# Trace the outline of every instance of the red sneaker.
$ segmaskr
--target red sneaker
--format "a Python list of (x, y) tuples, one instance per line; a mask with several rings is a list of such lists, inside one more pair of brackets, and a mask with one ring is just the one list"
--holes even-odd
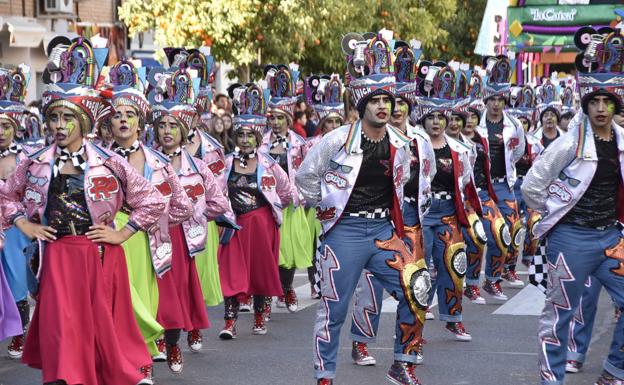
[(200, 352), (203, 346), (203, 340), (201, 331), (199, 329), (195, 329), (195, 330), (190, 331), (187, 336), (187, 339), (188, 345), (191, 351), (195, 353)]
[(183, 367), (183, 361), (182, 354), (180, 348), (178, 344), (172, 345), (166, 345), (167, 358), (167, 362), (170, 369), (173, 373), (178, 374), (182, 373)]
[(9, 344), (7, 349), (9, 358), (14, 359), (19, 359), (22, 357), (24, 344), (24, 335), (20, 335), (18, 336), (14, 336), (12, 339), (10, 344)]

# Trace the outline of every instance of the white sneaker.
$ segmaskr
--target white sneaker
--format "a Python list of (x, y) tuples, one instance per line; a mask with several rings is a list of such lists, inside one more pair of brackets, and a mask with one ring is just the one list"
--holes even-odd
[(435, 316), (434, 313), (429, 310), (427, 310), (425, 315), (425, 319), (428, 320), (435, 320)]
[(417, 352), (416, 357), (416, 363), (417, 365), (421, 365), (424, 361), (424, 354), (421, 350), (420, 352)]
[(276, 300), (276, 307), (279, 308), (286, 308), (285, 296), (278, 296)]

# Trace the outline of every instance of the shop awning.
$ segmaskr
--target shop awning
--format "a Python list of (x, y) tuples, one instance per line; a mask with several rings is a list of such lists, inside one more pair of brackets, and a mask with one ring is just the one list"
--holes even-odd
[(6, 24), (10, 34), (9, 45), (11, 47), (19, 47), (34, 48), (40, 45), (46, 32), (46, 28), (36, 22), (35, 18), (13, 17), (5, 17), (2, 25)]

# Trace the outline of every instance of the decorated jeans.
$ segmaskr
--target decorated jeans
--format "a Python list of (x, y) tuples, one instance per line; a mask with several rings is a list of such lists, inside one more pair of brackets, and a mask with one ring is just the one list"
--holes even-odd
[(493, 282), (497, 282), (500, 278), (508, 252), (511, 240), (509, 229), (504, 219), (495, 203), (490, 197), (486, 190), (483, 190), (478, 192), (482, 207), (483, 215), (480, 219), (481, 226), (476, 221), (473, 225), (469, 215), (470, 229), (463, 229), (464, 238), (466, 243), (466, 250), (468, 261), (468, 266), (466, 276), (466, 283), (470, 285), (478, 285), (479, 283), (485, 246), (483, 239), (487, 240), (487, 249), (485, 252), (485, 273), (486, 279)]
[(335, 378), (336, 361), (339, 344), (340, 330), (348, 312), (350, 300), (364, 269), (368, 270), (393, 297), (398, 300), (394, 360), (409, 362), (416, 362), (416, 352), (421, 348), (424, 319), (424, 311), (426, 307), (430, 280), (422, 254), (417, 255), (409, 251), (404, 242), (395, 234), (392, 226), (387, 218), (372, 219), (344, 216), (324, 238), (320, 259), (321, 291), (322, 297), (318, 305), (315, 325), (314, 350), (315, 376), (319, 378)]
[(524, 228), (519, 214), (518, 205), (515, 196), (514, 191), (510, 189), (506, 181), (499, 183), (493, 183), (493, 188), (498, 200), (497, 206), (508, 227), (510, 235), (510, 245), (508, 249), (507, 257), (505, 263), (505, 267), (511, 270), (515, 270), (515, 266), (524, 235)]
[(575, 314), (570, 323), (570, 328), (568, 344), (567, 360), (573, 360), (583, 363), (585, 360), (585, 355), (589, 347), (591, 339), (599, 297), (602, 286), (599, 280), (590, 276), (585, 283), (585, 287), (579, 304)]
[[(353, 341), (367, 343), (376, 341), (376, 339), (381, 312), (383, 297), (383, 287), (371, 272), (364, 272), (356, 288), (353, 312), (352, 316), (351, 337)], [(420, 224), (417, 206), (412, 203), (404, 202), (402, 208), (405, 225), (415, 226)]]
[(518, 206), (520, 215), (524, 222), (525, 233), (523, 251), (522, 255), (523, 263), (528, 266), (531, 262), (534, 256), (541, 252), (540, 247), (541, 243), (540, 239), (534, 236), (534, 228), (536, 224), (538, 224), (541, 219), (541, 214), (527, 207), (522, 196), (521, 189), (521, 185), (523, 181), (523, 178), (519, 177), (514, 186), (514, 192)]
[[(539, 362), (542, 385), (559, 385), (564, 383), (565, 367), (570, 325), (585, 289), (585, 282), (590, 275), (602, 284), (620, 309), (624, 307), (624, 239), (616, 225), (603, 230), (594, 229), (568, 224), (559, 224), (552, 229), (546, 241), (546, 252), (549, 263), (548, 282), (545, 306), (540, 318), (539, 329)], [(621, 317), (615, 327), (613, 339), (609, 354), (603, 366), (606, 371), (617, 378), (624, 379), (624, 317)]]
[(455, 212), (454, 200), (445, 200), (433, 199), (430, 209), (423, 221), (423, 235), (425, 247), (425, 256), (431, 271), (435, 269), (436, 274), (432, 274), (432, 290), (429, 300), (431, 304), (434, 295), (437, 291), (440, 317), (440, 321), (453, 322), (462, 322), (462, 304), (463, 286), (467, 265), (465, 246)]

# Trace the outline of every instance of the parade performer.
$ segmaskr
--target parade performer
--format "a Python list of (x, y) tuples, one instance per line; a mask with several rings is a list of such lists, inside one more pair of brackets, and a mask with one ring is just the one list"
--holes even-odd
[[(437, 172), (431, 182), (432, 200), (428, 213), (424, 216), (422, 224), (425, 253), (432, 274), (433, 288), (437, 292), (440, 320), (446, 322), (446, 328), (460, 341), (469, 341), (473, 338), (465, 329), (462, 320), (462, 304), (464, 280), (467, 267), (465, 245), (460, 226), (469, 227), (469, 217), (479, 218), (471, 214), (481, 215), (481, 207), (476, 189), (471, 182), (471, 174), (472, 168), (470, 163), (471, 147), (445, 134), (448, 121), (445, 114), (450, 112), (456, 102), (457, 83), (455, 70), (446, 65), (433, 66), (430, 62), (420, 62), (419, 73), (426, 73), (427, 77), (422, 80), (419, 86), (420, 92), (415, 113), (414, 120), (420, 123), (430, 138), (434, 151)], [(457, 125), (455, 130), (458, 135), (461, 127)], [(409, 221), (406, 215), (406, 225), (412, 225)], [(434, 293), (428, 299), (431, 305)]]
[(267, 102), (262, 88), (253, 83), (233, 89), (233, 106), (236, 114), (233, 120), (233, 128), (235, 135), (236, 151), (226, 157), (226, 176), (228, 191), (236, 217), (241, 229), (226, 243), (219, 249), (219, 266), (225, 306), (225, 326), (218, 336), (222, 339), (236, 339), (236, 325), (239, 309), (239, 303), (246, 297), (253, 296), (254, 319), (253, 334), (262, 335), (267, 333), (264, 315), (266, 298), (283, 295), (279, 272), (280, 233), (279, 227), (282, 222), (282, 207), (288, 207), (292, 200), (292, 187), (287, 174), (270, 155), (258, 149), (262, 139), (262, 133), (266, 126), (266, 108)]
[[(10, 288), (7, 282), (2, 264), (0, 264), (0, 342), (9, 337), (22, 335), (23, 331), (21, 315), (15, 302), (14, 298), (11, 294)], [(5, 234), (2, 230), (2, 225), (0, 225), (0, 251), (1, 251), (6, 240)], [(4, 224), (2, 215), (0, 213), (0, 224)]]
[[(106, 54), (107, 48), (93, 47), (88, 40), (81, 37), (71, 40), (61, 36), (50, 41), (47, 53), (61, 62), (51, 61), (43, 77), (51, 82), (43, 95), (45, 120), (55, 139), (52, 145), (31, 154), (17, 165), (15, 172), (0, 188), (0, 202), (10, 205), (10, 220), (29, 238), (38, 241), (38, 248), (33, 255), (39, 281), (38, 300), (27, 336), (22, 360), (28, 365), (42, 370), (43, 383), (96, 384), (112, 383), (121, 384), (152, 383), (139, 369), (150, 365), (151, 361), (133, 314), (125, 258), (121, 244), (139, 229), (147, 230), (156, 223), (165, 206), (161, 194), (119, 156), (84, 140), (95, 124), (111, 112), (111, 108), (93, 87)], [(131, 209), (130, 219), (125, 227), (117, 229), (112, 228), (115, 215), (125, 202)]]
[[(202, 161), (192, 156), (184, 146), (187, 142), (188, 134), (197, 113), (193, 105), (194, 98), (197, 94), (196, 81), (183, 63), (178, 67), (174, 67), (166, 71), (161, 68), (152, 69), (166, 79), (164, 88), (154, 88), (154, 92), (166, 91), (158, 97), (154, 93), (150, 94), (150, 101), (159, 99), (163, 101), (153, 106), (152, 114), (156, 140), (162, 151), (170, 160), (171, 164), (193, 205), (193, 215), (181, 224), (169, 227), (172, 249), (171, 272), (158, 280), (159, 292), (158, 322), (165, 328), (165, 340), (168, 365), (172, 372), (179, 373), (183, 370), (183, 360), (181, 351), (178, 343), (182, 329), (188, 332), (187, 341), (192, 352), (198, 352), (203, 346), (201, 330), (209, 327), (208, 317), (195, 264), (194, 257), (205, 249), (209, 221), (221, 217), (231, 210), (228, 201), (207, 165)], [(157, 78), (151, 72), (149, 79)]]
[[(13, 70), (0, 69), (0, 84), (4, 85), (0, 90), (0, 179), (4, 181), (13, 173), (17, 165), (26, 159), (30, 148), (21, 144), (18, 135), (23, 143), (24, 134), (22, 125), (28, 112), (23, 104), (31, 71), (26, 65), (22, 65)], [(16, 359), (21, 359), (25, 335), (30, 316), (30, 307), (28, 301), (28, 295), (29, 291), (28, 282), (32, 275), (29, 270), (22, 250), (31, 242), (15, 226), (11, 226), (6, 232), (7, 238), (3, 248), (0, 252), (0, 259), (6, 280), (8, 284), (19, 311), (23, 332), (13, 337), (7, 348), (9, 357)]]
[(288, 67), (283, 65), (275, 66), (270, 65), (265, 68), (265, 74), (271, 98), (268, 104), (268, 125), (270, 129), (264, 136), (260, 150), (271, 155), (288, 175), (293, 195), (292, 204), (283, 210), (283, 221), (280, 231), (280, 277), (284, 293), (283, 297), (279, 297), (276, 306), (287, 308), (289, 312), (295, 312), (298, 307), (298, 301), (293, 285), (295, 269), (308, 269), (312, 264), (312, 241), (304, 207), (305, 203), (295, 187), (295, 175), (305, 157), (306, 141), (292, 130), (294, 108), (296, 103), (296, 85), (299, 73), (295, 65)]
[[(534, 256), (541, 252), (540, 249), (541, 241), (533, 234), (534, 227), (541, 219), (541, 215), (537, 212), (531, 209), (527, 208), (521, 193), (521, 187), (524, 177), (535, 160), (543, 151), (544, 147), (540, 138), (534, 135), (535, 130), (532, 130), (535, 112), (535, 95), (532, 87), (528, 85), (521, 87), (512, 87), (511, 93), (509, 114), (517, 119), (522, 124), (525, 137), (525, 149), (523, 155), (516, 164), (517, 179), (514, 188), (514, 192), (525, 231), (525, 237), (522, 258), (523, 263), (527, 266), (531, 264)], [(544, 118), (551, 119), (551, 115)], [(547, 113), (556, 114), (551, 111)]]
[[(431, 180), (435, 174), (434, 154), (429, 138), (420, 126), (413, 126), (408, 121), (412, 112), (416, 108), (417, 86), (417, 68), (416, 64), (420, 55), (420, 50), (402, 41), (395, 41), (395, 72), (396, 84), (395, 101), (396, 107), (393, 112), (390, 123), (410, 138), (410, 178), (404, 189), (404, 200), (402, 204), (403, 215), (406, 222), (414, 222), (414, 226), (406, 227), (406, 231), (412, 236), (422, 240), (421, 220), (431, 202)], [(352, 358), (357, 365), (364, 366), (376, 364), (376, 360), (370, 353), (368, 349), (368, 343), (375, 343), (381, 314), (381, 305), (383, 301), (383, 287), (371, 272), (365, 271), (356, 288), (351, 328), (352, 348)], [(416, 355), (416, 364), (422, 363), (423, 357), (422, 350), (417, 350)]]
[[(167, 230), (169, 226), (174, 226), (186, 220), (192, 213), (192, 205), (167, 157), (161, 153), (146, 146), (139, 139), (150, 112), (149, 104), (142, 91), (145, 83), (145, 69), (135, 67), (133, 63), (125, 60), (114, 65), (109, 72), (110, 83), (113, 87), (111, 102), (114, 112), (110, 119), (110, 130), (114, 140), (111, 149), (128, 161), (131, 166), (162, 193), (166, 206), (159, 219), (158, 226), (161, 230), (150, 232), (138, 231), (122, 244), (126, 255), (135, 315), (145, 341), (152, 357), (160, 355), (155, 340), (162, 335), (164, 329), (157, 321), (159, 297), (157, 280), (171, 269), (172, 252), (171, 239)], [(115, 222), (117, 227), (122, 228), (128, 222), (130, 211), (125, 205), (116, 215)]]
[[(624, 86), (621, 72), (610, 72), (615, 68), (621, 68), (622, 63), (616, 58), (616, 66), (606, 53), (622, 40), (621, 32), (617, 31), (604, 36), (589, 47), (582, 38), (580, 48), (593, 60), (580, 62), (578, 78), (582, 110), (570, 123), (568, 132), (540, 156), (526, 176), (522, 186), (523, 197), (529, 207), (544, 213), (543, 219), (536, 227), (536, 236), (546, 236), (546, 252), (549, 264), (545, 307), (540, 317), (539, 338), (539, 361), (541, 384), (564, 384), (566, 357), (570, 324), (585, 288), (585, 282), (590, 275), (600, 281), (620, 309), (624, 307), (624, 273), (622, 272), (624, 239), (616, 222), (624, 220), (621, 211), (622, 178), (624, 174), (624, 130), (613, 122), (613, 116), (621, 112)], [(620, 318), (616, 325), (609, 355), (603, 365), (604, 370), (595, 384), (600, 385), (621, 384), (624, 380), (624, 318)]]
[[(188, 152), (196, 158), (203, 160), (211, 171), (223, 193), (227, 198), (227, 186), (225, 176), (225, 164), (224, 147), (218, 140), (199, 128), (202, 123), (199, 117), (210, 111), (212, 95), (212, 83), (214, 79), (214, 59), (210, 54), (210, 47), (203, 46), (198, 49), (169, 48), (165, 50), (169, 59), (170, 65), (174, 66), (178, 63), (186, 63), (187, 68), (197, 71), (199, 83), (197, 96), (194, 103), (198, 118), (194, 119), (191, 130), (188, 135), (188, 142), (185, 146)], [(219, 244), (218, 229), (215, 221), (209, 221), (208, 226), (208, 234), (205, 250), (195, 256), (195, 262), (200, 281), (205, 302), (207, 306), (215, 306), (223, 301), (217, 258), (217, 251)]]
[(447, 113), (448, 119), (445, 134), (469, 147), (470, 184), (476, 188), (482, 205), (475, 210), (471, 205), (467, 205), (466, 218), (469, 226), (462, 226), (462, 234), (466, 247), (467, 262), (464, 295), (474, 304), (486, 304), (485, 299), (480, 295), (479, 285), (481, 270), (487, 242), (491, 242), (488, 249), (495, 251), (499, 257), (504, 255), (497, 244), (497, 238), (490, 229), (488, 236), (483, 224), (490, 224), (487, 220), (493, 217), (480, 217), (478, 213), (487, 213), (488, 208), (483, 204), (492, 203), (487, 192), (481, 193), (485, 188), (483, 173), (485, 157), (482, 144), (474, 140), (480, 138), (474, 132), (474, 124), (470, 130), (471, 135), (467, 136), (463, 134), (468, 123), (468, 119), (471, 115), (480, 113), (472, 104), (479, 100), (483, 83), (479, 74), (456, 66), (456, 82), (457, 98), (452, 107)]
[[(316, 135), (307, 139), (307, 148), (306, 152), (321, 141), (323, 136), (344, 124), (345, 116), (343, 97), (344, 92), (342, 82), (338, 75), (334, 74), (333, 75), (311, 76), (307, 78), (304, 84), (304, 91), (308, 105), (313, 108), (315, 113)], [(306, 215), (311, 233), (312, 245), (313, 264), (308, 270), (308, 278), (311, 285), (311, 299), (320, 299), (321, 295), (318, 279), (318, 248), (321, 243), (319, 237), (322, 231), (320, 223), (316, 216), (316, 211), (315, 207), (308, 207), (306, 210)]]
[(409, 178), (409, 157), (407, 153), (409, 138), (388, 123), (394, 107), (395, 82), (392, 55), (387, 41), (379, 34), (368, 40), (356, 33), (348, 33), (343, 40), (343, 48), (348, 56), (351, 80), (349, 84), (360, 119), (350, 125), (343, 126), (326, 135), (320, 143), (312, 148), (296, 175), (297, 185), (309, 204), (315, 204), (324, 232), (321, 261), (321, 300), (318, 305), (314, 336), (315, 374), (318, 384), (332, 384), (335, 376), (340, 331), (348, 310), (351, 297), (364, 269), (375, 275), (387, 291), (392, 293), (398, 301), (394, 350), (394, 362), (387, 374), (387, 378), (394, 383), (414, 385), (420, 383), (414, 372), (417, 352), (421, 347), (424, 316), (430, 282), (424, 259), (418, 244), (410, 251), (401, 239), (404, 232), (400, 204), (403, 198), (403, 187)]
[(538, 126), (531, 134), (539, 140), (545, 149), (565, 132), (559, 129), (559, 124), (561, 113), (561, 102), (559, 101), (558, 92), (555, 86), (551, 83), (550, 79), (546, 79), (544, 83), (537, 88), (537, 98), (536, 115), (538, 118)]
[(482, 139), (489, 162), (489, 176), (492, 186), (491, 197), (496, 204), (508, 227), (510, 237), (503, 233), (505, 243), (509, 244), (503, 271), (496, 269), (485, 281), (483, 287), (484, 291), (496, 299), (507, 300), (499, 283), (503, 279), (513, 286), (518, 287), (523, 286), (523, 282), (518, 278), (515, 272), (515, 266), (523, 236), (523, 230), (513, 189), (516, 181), (516, 162), (523, 156), (525, 145), (525, 138), (521, 123), (503, 110), (509, 101), (510, 87), (509, 79), (512, 67), (507, 56), (501, 55), (496, 57), (485, 57), (483, 61), (487, 72), (487, 79), (484, 83), (483, 90), (483, 100), (486, 106), (486, 110), (476, 131)]

